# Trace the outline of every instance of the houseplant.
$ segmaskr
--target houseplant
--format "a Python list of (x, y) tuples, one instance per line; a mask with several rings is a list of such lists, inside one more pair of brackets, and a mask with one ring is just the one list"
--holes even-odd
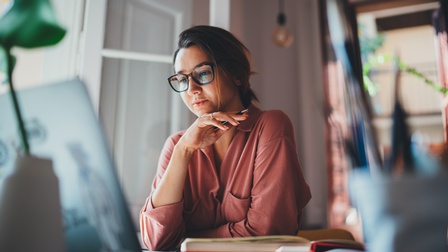
[(14, 0), (11, 6), (0, 20), (0, 70), (6, 72), (7, 80), (15, 114), (20, 136), (20, 147), (13, 172), (5, 177), (0, 192), (0, 251), (64, 251), (64, 242), (58, 180), (53, 170), (52, 160), (34, 156), (31, 153), (24, 120), (13, 82), (13, 71), (16, 60), (12, 53), (14, 46), (29, 49), (54, 45), (61, 41), (66, 32), (57, 22), (49, 0)]

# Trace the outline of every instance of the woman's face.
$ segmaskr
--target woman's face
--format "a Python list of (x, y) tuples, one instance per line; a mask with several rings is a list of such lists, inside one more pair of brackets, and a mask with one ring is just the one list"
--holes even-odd
[[(218, 73), (218, 69), (215, 65), (214, 70), (214, 79), (211, 83), (204, 85), (199, 85), (191, 78), (189, 78), (189, 89), (181, 93), (182, 99), (187, 106), (198, 118), (204, 114), (218, 111), (237, 111), (243, 108), (242, 103), (239, 97), (238, 88), (236, 84), (230, 80), (223, 78), (221, 74)], [(198, 66), (207, 63), (211, 63), (211, 61), (203, 51), (197, 46), (190, 46), (190, 47), (180, 49), (175, 60), (174, 67), (176, 73), (189, 74)], [(221, 95), (220, 100), (217, 91), (216, 86), (219, 81), (220, 85), (220, 91)]]

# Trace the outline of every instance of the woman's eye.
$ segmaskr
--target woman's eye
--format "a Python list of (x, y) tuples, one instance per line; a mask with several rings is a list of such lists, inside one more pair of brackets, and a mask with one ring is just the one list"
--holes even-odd
[(205, 77), (210, 75), (211, 73), (211, 71), (207, 70), (205, 71), (203, 71), (199, 73), (199, 77)]
[(183, 77), (181, 78), (179, 78), (178, 81), (180, 83), (186, 83), (187, 82), (187, 78)]

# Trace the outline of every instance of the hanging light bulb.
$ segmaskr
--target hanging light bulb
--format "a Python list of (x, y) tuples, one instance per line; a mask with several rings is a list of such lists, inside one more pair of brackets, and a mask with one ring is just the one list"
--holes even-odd
[(277, 16), (277, 25), (278, 25), (274, 30), (272, 34), (272, 38), (275, 45), (286, 48), (290, 46), (294, 40), (292, 35), (286, 27), (285, 25), (286, 23), (286, 15), (284, 14), (283, 1), (284, 0), (279, 0), (279, 12)]

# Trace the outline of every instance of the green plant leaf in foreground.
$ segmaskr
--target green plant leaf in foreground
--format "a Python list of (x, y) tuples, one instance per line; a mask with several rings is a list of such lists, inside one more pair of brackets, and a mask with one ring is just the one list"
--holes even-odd
[(15, 46), (25, 48), (35, 48), (57, 44), (64, 36), (66, 32), (57, 22), (52, 7), (49, 2), (49, 0), (15, 0), (12, 7), (3, 16), (0, 20), (0, 43), (6, 50)]
[(56, 18), (49, 0), (14, 0), (13, 5), (0, 19), (0, 43), (3, 52), (0, 56), (0, 71), (5, 68), (7, 75), (7, 81), (10, 87), (10, 92), (20, 134), (21, 145), (25, 154), (30, 154), (29, 145), (24, 124), (20, 107), (13, 84), (13, 69), (16, 61), (11, 52), (12, 47), (35, 48), (54, 45), (61, 41), (67, 31), (57, 23)]

